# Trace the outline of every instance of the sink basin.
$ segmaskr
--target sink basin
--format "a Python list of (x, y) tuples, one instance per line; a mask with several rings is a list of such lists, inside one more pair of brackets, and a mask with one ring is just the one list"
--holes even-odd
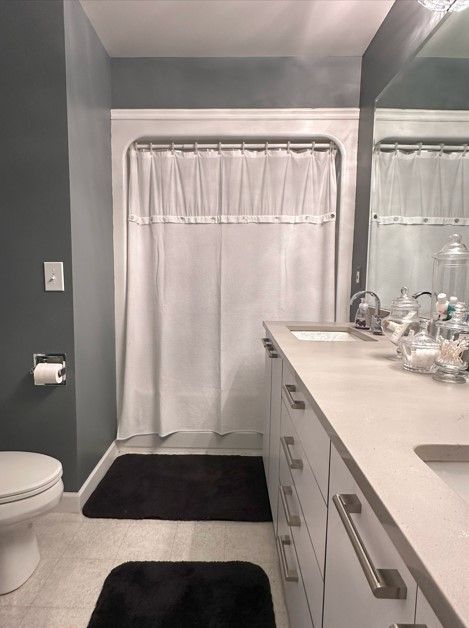
[(291, 333), (299, 340), (303, 341), (326, 342), (345, 342), (368, 341), (374, 341), (374, 339), (367, 335), (353, 328), (344, 326), (342, 327), (325, 327), (298, 328), (294, 327), (289, 328)]
[(415, 448), (416, 453), (434, 473), (440, 477), (452, 490), (469, 503), (469, 446), (447, 445), (423, 445)]

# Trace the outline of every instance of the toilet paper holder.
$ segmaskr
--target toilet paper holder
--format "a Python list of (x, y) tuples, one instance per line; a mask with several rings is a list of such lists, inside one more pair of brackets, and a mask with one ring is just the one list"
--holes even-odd
[(37, 364), (41, 363), (45, 363), (62, 364), (62, 369), (58, 372), (62, 377), (62, 382), (55, 384), (56, 383), (48, 384), (44, 384), (50, 386), (57, 386), (66, 384), (66, 353), (33, 353), (33, 366), (29, 373), (32, 375), (34, 374), (34, 370)]

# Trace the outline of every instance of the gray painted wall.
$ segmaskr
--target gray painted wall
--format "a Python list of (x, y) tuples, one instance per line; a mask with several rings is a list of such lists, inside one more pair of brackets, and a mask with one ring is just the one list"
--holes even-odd
[[(371, 170), (375, 100), (390, 81), (412, 58), (438, 23), (444, 19), (441, 14), (429, 11), (416, 2), (405, 0), (397, 0), (391, 9), (363, 56), (360, 99), (360, 116), (358, 146), (358, 164), (354, 237), (351, 293), (366, 288), (366, 269), (368, 241)], [(361, 278), (359, 284), (354, 280), (357, 269), (361, 270)]]
[(417, 57), (409, 65), (385, 90), (378, 100), (378, 107), (454, 110), (466, 110), (469, 106), (469, 58), (447, 58)]
[(112, 108), (221, 108), (330, 107), (358, 107), (359, 100), (361, 57), (294, 58), (290, 57), (266, 58), (111, 58), (112, 84)]
[[(1, 184), (0, 205), (2, 220), (0, 233), (2, 304), (0, 308), (0, 342), (2, 357), (0, 364), (0, 449), (39, 451), (57, 457), (63, 464), (66, 487), (72, 491), (76, 485), (76, 434), (70, 216), (63, 13), (62, 2), (38, 2), (34, 0), (1, 0), (0, 5), (0, 80), (1, 88), (0, 111), (0, 178)], [(68, 357), (69, 379), (66, 387), (34, 387), (28, 372), (32, 365), (32, 353), (41, 351), (65, 351)], [(44, 260), (64, 262), (66, 291), (62, 293), (44, 293), (42, 264)]]
[[(44, 452), (62, 460), (66, 490), (76, 491), (114, 438), (116, 429), (115, 382), (110, 125), (110, 62), (79, 3), (59, 0), (0, 0), (0, 136), (1, 140), (0, 165), (2, 227), (0, 233), (2, 304), (0, 311), (0, 344), (2, 351), (0, 370), (0, 449)], [(42, 351), (67, 352), (67, 386), (35, 387), (29, 371), (32, 365), (32, 353)], [(64, 262), (65, 292), (44, 292), (42, 263), (46, 260)]]
[(73, 266), (73, 292), (74, 314), (78, 485), (82, 484), (116, 435), (116, 401), (115, 378), (113, 248), (112, 186), (111, 181), (111, 130), (110, 117), (111, 97), (110, 60), (79, 2), (66, 1), (64, 5), (67, 91), (71, 222)]

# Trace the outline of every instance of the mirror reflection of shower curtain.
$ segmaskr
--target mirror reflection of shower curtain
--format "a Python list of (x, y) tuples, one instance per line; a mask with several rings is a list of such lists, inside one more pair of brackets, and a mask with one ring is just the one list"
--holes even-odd
[(367, 286), (377, 291), (385, 307), (390, 305), (392, 299), (399, 295), (400, 287), (407, 285), (412, 293), (422, 290), (431, 290), (433, 261), (432, 254), (439, 250), (452, 233), (460, 232), (465, 242), (469, 242), (469, 153), (461, 152), (417, 151), (410, 152), (398, 151), (376, 151), (373, 156), (369, 261)]
[(294, 152), (283, 151), (206, 151), (192, 152), (144, 150), (132, 147), (129, 154), (128, 238), (124, 374), (118, 437), (155, 433), (163, 436), (178, 431), (212, 431), (221, 434), (236, 431), (262, 432), (263, 404), (264, 351), (260, 342), (263, 319), (333, 321), (335, 301), (335, 235), (336, 189), (335, 150)]

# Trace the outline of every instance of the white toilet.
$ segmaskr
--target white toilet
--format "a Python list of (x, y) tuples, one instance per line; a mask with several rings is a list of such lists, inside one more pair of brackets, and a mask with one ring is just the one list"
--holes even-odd
[(32, 520), (56, 506), (59, 502), (63, 493), (62, 466), (60, 462), (52, 457), (37, 453), (10, 451), (0, 451), (0, 595), (12, 591), (20, 586), (31, 576), (39, 561), (39, 551)]

